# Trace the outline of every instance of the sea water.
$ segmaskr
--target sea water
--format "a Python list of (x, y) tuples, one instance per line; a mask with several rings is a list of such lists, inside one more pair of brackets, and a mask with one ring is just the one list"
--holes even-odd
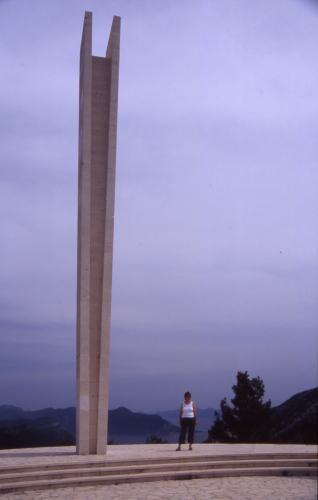
[[(107, 440), (113, 440), (113, 444), (145, 444), (149, 434), (128, 435), (126, 434), (117, 434), (115, 435), (109, 435)], [(198, 423), (194, 438), (194, 443), (201, 443), (208, 439), (208, 431), (211, 427), (212, 423), (210, 418), (202, 418), (198, 420)], [(177, 444), (179, 439), (179, 433), (163, 434), (156, 433), (156, 437), (163, 439), (162, 441), (166, 440), (172, 444)], [(170, 418), (169, 421), (174, 425), (179, 425), (179, 418)]]

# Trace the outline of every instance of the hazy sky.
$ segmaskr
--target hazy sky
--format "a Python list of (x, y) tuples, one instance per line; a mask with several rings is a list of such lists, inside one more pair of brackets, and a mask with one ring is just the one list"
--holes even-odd
[(0, 217), (1, 223), (0, 272), (0, 403), (32, 408), (75, 406), (75, 354), (79, 47), (85, 9), (93, 12), (93, 55), (104, 56), (113, 15), (122, 16), (112, 312), (110, 408), (121, 406), (148, 412), (178, 408), (185, 390), (190, 390), (198, 407), (218, 407), (222, 397), (231, 397), (237, 371), (248, 371), (252, 378), (259, 375), (265, 382), (265, 397), (277, 405), (296, 393), (317, 386), (317, 355), (318, 91), (318, 2), (305, 0), (86, 0), (0, 0), (1, 132)]

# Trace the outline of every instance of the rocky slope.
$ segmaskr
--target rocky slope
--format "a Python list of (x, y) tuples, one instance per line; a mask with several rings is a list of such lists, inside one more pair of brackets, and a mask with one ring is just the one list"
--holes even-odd
[(318, 423), (317, 419), (318, 411), (318, 388), (314, 388), (297, 394), (293, 396), (282, 404), (272, 409), (274, 427), (271, 433), (271, 442), (275, 443), (294, 444), (318, 444), (317, 435), (317, 431)]

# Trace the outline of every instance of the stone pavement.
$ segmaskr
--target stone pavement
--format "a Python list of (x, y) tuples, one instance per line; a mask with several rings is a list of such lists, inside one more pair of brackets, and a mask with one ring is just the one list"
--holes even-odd
[[(163, 481), (88, 487), (66, 488), (5, 494), (1, 495), (0, 500), (46, 500), (50, 499), (73, 500), (209, 500), (217, 499), (228, 500), (317, 500), (317, 477), (236, 477), (229, 478), (195, 479), (187, 481)], [(77, 456), (73, 447), (45, 448), (18, 450), (0, 450), (0, 467), (7, 467), (11, 465), (29, 465), (39, 463), (57, 463), (80, 462), (88, 459), (84, 456)], [(181, 452), (186, 456), (210, 454), (220, 455), (235, 454), (247, 454), (279, 452), (283, 453), (290, 452), (310, 453), (318, 451), (316, 446), (294, 445), (240, 445), (200, 444), (194, 446), (194, 450), (190, 453), (185, 446)], [(112, 460), (164, 457), (176, 456), (175, 445), (127, 445), (109, 446), (105, 461)], [(89, 456), (90, 461), (100, 460), (102, 456)]]
[(244, 477), (242, 478), (198, 479), (187, 481), (161, 481), (155, 482), (112, 485), (105, 486), (69, 488), (40, 491), (32, 491), (21, 493), (13, 493), (1, 495), (1, 500), (47, 500), (51, 499), (76, 500), (205, 500), (302, 500), (317, 500), (317, 478), (253, 477)]
[[(188, 451), (188, 445), (183, 445), (181, 452), (176, 453), (176, 444), (142, 444), (138, 445), (113, 445), (107, 447), (107, 455), (103, 456), (97, 455), (90, 455), (88, 459), (92, 462), (104, 459), (107, 461), (137, 459), (157, 458), (183, 456), (194, 456), (198, 455), (202, 456), (215, 455), (232, 455), (249, 454), (254, 455), (258, 453), (287, 453), (291, 452), (308, 453), (317, 453), (317, 446), (301, 445), (241, 444), (194, 444), (192, 453)], [(88, 457), (84, 455), (80, 456), (76, 455), (75, 447), (49, 447), (47, 448), (35, 448), (11, 450), (0, 450), (0, 467), (6, 467), (10, 465), (25, 465), (53, 463), (86, 462)]]

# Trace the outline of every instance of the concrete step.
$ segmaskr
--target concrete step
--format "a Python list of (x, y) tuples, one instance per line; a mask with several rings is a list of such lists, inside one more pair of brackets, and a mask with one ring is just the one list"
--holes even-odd
[(281, 454), (271, 454), (255, 455), (252, 459), (251, 455), (226, 456), (181, 457), (178, 453), (178, 457), (149, 460), (105, 461), (83, 461), (76, 463), (21, 466), (2, 468), (0, 478), (0, 493), (20, 491), (82, 486), (165, 480), (202, 478), (268, 475), (299, 476), (317, 476), (317, 454), (304, 455), (296, 454), (285, 454), (284, 459)]
[(111, 467), (103, 467), (97, 466), (89, 468), (79, 468), (71, 470), (65, 470), (61, 468), (57, 470), (36, 470), (25, 472), (17, 471), (1, 475), (1, 483), (20, 482), (32, 480), (53, 480), (65, 478), (103, 476), (119, 474), (142, 474), (148, 472), (163, 472), (172, 471), (193, 470), (229, 469), (242, 468), (262, 468), (281, 467), (279, 468), (304, 467), (317, 468), (317, 460), (311, 459), (307, 459), (271, 460), (257, 460), (223, 461), (219, 462), (215, 461), (184, 462), (180, 461), (178, 463), (168, 464), (163, 462), (162, 464), (154, 464), (115, 466), (113, 463)]
[(209, 470), (197, 470), (193, 471), (189, 470), (168, 472), (155, 472), (140, 474), (128, 474), (92, 477), (60, 479), (56, 480), (51, 480), (27, 481), (19, 483), (3, 483), (0, 487), (0, 493), (6, 493), (24, 491), (86, 486), (92, 486), (152, 481), (185, 480), (205, 478), (235, 477), (252, 476), (313, 476), (317, 476), (317, 468), (298, 467), (282, 468), (278, 467), (268, 468), (261, 468), (255, 467), (253, 468), (219, 469)]
[(179, 451), (174, 458), (168, 457), (160, 459), (156, 458), (154, 459), (150, 458), (145, 460), (140, 459), (120, 460), (109, 460), (104, 458), (99, 460), (91, 460), (89, 456), (86, 460), (62, 463), (46, 463), (27, 465), (0, 467), (0, 482), (2, 474), (15, 473), (20, 473), (37, 471), (72, 470), (86, 468), (112, 467), (146, 465), (164, 464), (185, 463), (210, 462), (239, 462), (246, 460), (289, 460), (294, 459), (317, 460), (318, 456), (317, 453), (267, 453), (231, 455), (208, 455), (197, 456), (189, 454), (186, 455)]

